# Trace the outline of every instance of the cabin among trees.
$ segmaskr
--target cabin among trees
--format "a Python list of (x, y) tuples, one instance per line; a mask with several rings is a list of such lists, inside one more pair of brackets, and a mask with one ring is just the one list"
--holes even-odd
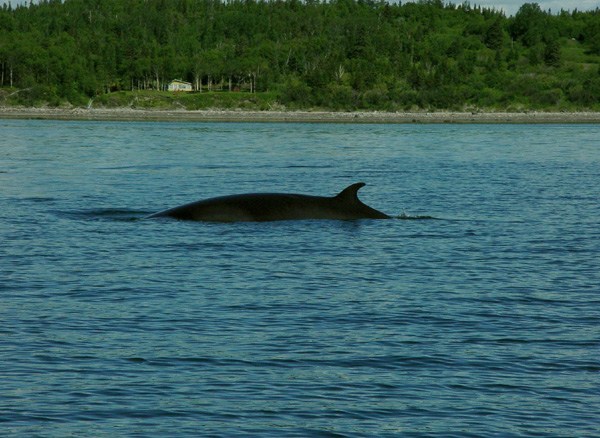
[(0, 88), (7, 88), (5, 95), (25, 104), (40, 101), (86, 104), (90, 98), (125, 90), (217, 91), (212, 88), (219, 83), (221, 91), (273, 94), (278, 103), (289, 108), (374, 109), (393, 111), (415, 108), (436, 109), (498, 108), (519, 110), (541, 108), (563, 110), (600, 108), (600, 8), (588, 11), (543, 11), (537, 3), (524, 3), (512, 18), (501, 11), (442, 0), (420, 0), (401, 2), (386, 0), (42, 0), (25, 5), (0, 7)]
[(177, 79), (172, 81), (168, 84), (168, 91), (181, 92), (181, 91), (185, 92), (189, 92), (193, 91), (192, 83)]

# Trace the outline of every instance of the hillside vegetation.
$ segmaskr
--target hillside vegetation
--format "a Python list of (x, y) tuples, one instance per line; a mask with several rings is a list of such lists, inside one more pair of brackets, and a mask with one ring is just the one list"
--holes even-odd
[[(535, 3), (524, 3), (514, 17), (507, 17), (500, 11), (430, 0), (408, 3), (362, 0), (301, 1), (297, 0), (64, 0), (43, 0), (35, 5), (0, 8), (0, 103), (27, 105), (90, 105), (147, 107), (164, 106), (194, 109), (213, 107), (264, 109), (272, 108), (393, 111), (423, 109), (480, 110), (600, 110), (600, 10), (550, 13)], [(167, 83), (175, 78), (193, 83), (194, 93), (166, 93)]]

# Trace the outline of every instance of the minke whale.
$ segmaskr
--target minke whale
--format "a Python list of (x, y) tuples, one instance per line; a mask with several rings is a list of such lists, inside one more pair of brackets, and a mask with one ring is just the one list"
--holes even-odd
[(390, 219), (391, 217), (366, 205), (359, 200), (356, 192), (366, 184), (361, 182), (349, 186), (336, 196), (326, 197), (296, 194), (274, 193), (251, 193), (217, 197), (198, 201), (155, 213), (146, 218), (168, 217), (180, 220), (222, 222), (252, 222), (319, 219), (340, 220), (369, 219)]

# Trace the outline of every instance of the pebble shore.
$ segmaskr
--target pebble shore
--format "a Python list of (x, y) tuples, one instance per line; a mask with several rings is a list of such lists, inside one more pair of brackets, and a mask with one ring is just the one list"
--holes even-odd
[(0, 118), (9, 119), (76, 120), (99, 121), (165, 121), (188, 122), (278, 122), (301, 123), (381, 123), (386, 124), (425, 123), (512, 123), (527, 124), (531, 123), (548, 124), (579, 123), (600, 123), (600, 112), (445, 112), (337, 112), (315, 111), (256, 111), (234, 110), (201, 110), (197, 111), (175, 110), (148, 110), (125, 108), (106, 109), (102, 108), (75, 108), (71, 109), (23, 107), (0, 107)]

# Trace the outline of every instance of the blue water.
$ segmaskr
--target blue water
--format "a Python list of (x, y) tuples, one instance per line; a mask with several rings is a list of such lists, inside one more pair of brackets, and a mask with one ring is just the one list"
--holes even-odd
[[(0, 120), (0, 435), (11, 437), (474, 437), (600, 437), (600, 125), (396, 125), (228, 124), (20, 121)], [(399, 218), (391, 220), (325, 221), (222, 224), (141, 219), (152, 212), (207, 197), (255, 191), (289, 192), (331, 196), (359, 180), (368, 183), (358, 194), (367, 205)]]

